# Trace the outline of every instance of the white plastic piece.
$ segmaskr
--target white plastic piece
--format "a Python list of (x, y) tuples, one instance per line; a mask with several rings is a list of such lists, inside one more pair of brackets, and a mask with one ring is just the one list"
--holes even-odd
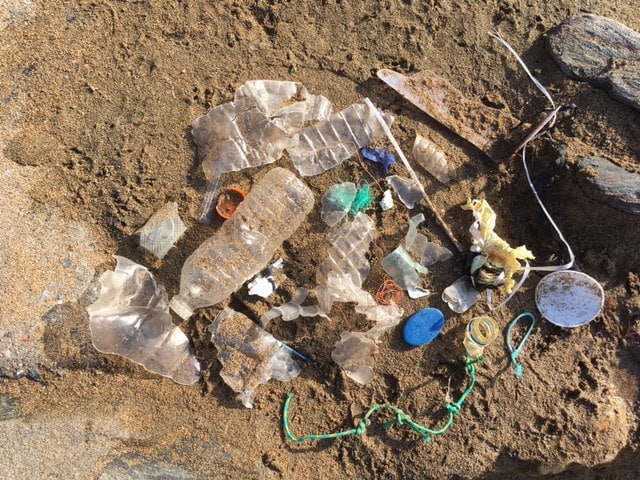
[(283, 321), (291, 321), (300, 317), (313, 317), (318, 316), (327, 317), (323, 310), (317, 305), (301, 306), (308, 296), (308, 292), (307, 288), (299, 287), (289, 302), (278, 306), (274, 307), (261, 316), (260, 321), (263, 328), (266, 328), (270, 321), (281, 316)]
[(282, 381), (287, 381), (299, 375), (300, 369), (293, 359), (288, 349), (282, 347), (283, 344), (261, 328), (244, 315), (229, 308), (225, 308), (218, 314), (209, 328), (211, 335), (211, 340), (217, 351), (217, 356), (222, 365), (220, 374), (225, 383), (235, 391), (239, 393), (238, 398), (246, 408), (252, 408), (255, 395), (255, 390), (258, 386), (267, 382), (272, 378)]
[(443, 291), (442, 298), (455, 313), (462, 313), (466, 311), (478, 301), (481, 295), (473, 286), (467, 277), (461, 277)]
[(411, 217), (407, 234), (405, 237), (405, 246), (408, 251), (415, 254), (420, 259), (420, 263), (426, 267), (441, 261), (447, 260), (453, 256), (452, 252), (447, 249), (428, 240), (426, 236), (418, 232), (417, 226), (425, 220), (425, 215), (421, 213)]
[(387, 182), (396, 193), (404, 205), (409, 209), (413, 209), (415, 205), (421, 201), (422, 197), (420, 190), (415, 181), (396, 175), (392, 175), (386, 178)]
[(401, 288), (406, 290), (411, 289), (415, 289), (418, 287), (420, 280), (418, 273), (427, 274), (429, 269), (414, 261), (404, 248), (400, 245), (393, 251), (382, 259), (381, 265), (386, 273), (390, 275), (393, 279)]
[(275, 251), (300, 225), (312, 208), (314, 199), (308, 187), (291, 172), (282, 168), (274, 168), (267, 173), (254, 187), (232, 215), (212, 237), (202, 243), (198, 249), (187, 259), (182, 269), (179, 295), (175, 296), (170, 303), (171, 308), (186, 319), (183, 313), (218, 303), (240, 288), (245, 282), (264, 268), (272, 257)]
[(429, 295), (429, 290), (423, 289), (419, 287), (411, 287), (413, 288), (408, 288), (407, 291), (408, 296), (412, 299), (417, 299)]
[(256, 295), (266, 299), (273, 294), (277, 287), (274, 275), (274, 269), (282, 269), (284, 263), (282, 258), (280, 258), (247, 284), (249, 295)]
[(186, 228), (179, 215), (177, 203), (173, 202), (167, 202), (163, 207), (152, 215), (147, 222), (138, 232), (140, 235), (140, 245), (149, 251), (161, 260), (182, 235), (185, 232)]
[(444, 153), (436, 148), (430, 141), (418, 134), (417, 134), (413, 145), (412, 154), (419, 164), (429, 173), (442, 183), (447, 184), (450, 180), (448, 164)]
[[(300, 131), (293, 139), (290, 146), (286, 148), (291, 157), (293, 164), (302, 176), (318, 175), (338, 165), (348, 158), (356, 154), (357, 150), (368, 145), (375, 139), (380, 137), (384, 132), (373, 110), (366, 104), (354, 104), (338, 113), (334, 114), (315, 125)], [(384, 121), (388, 126), (392, 123), (393, 117), (385, 114)]]
[(90, 327), (93, 344), (98, 351), (122, 356), (142, 366), (149, 371), (168, 377), (180, 384), (193, 384), (200, 379), (200, 364), (190, 350), (188, 337), (172, 322), (167, 303), (167, 293), (148, 269), (124, 257), (116, 256), (117, 263), (115, 271), (105, 271), (100, 278), (101, 288), (99, 298), (87, 308), (90, 318)]
[(321, 198), (321, 219), (330, 227), (334, 226), (342, 220), (348, 213), (352, 203), (357, 193), (357, 189), (354, 183), (349, 182), (336, 184), (329, 188)]
[(392, 194), (390, 189), (388, 189), (384, 191), (383, 196), (379, 203), (380, 206), (383, 211), (387, 211), (393, 208), (394, 204)]
[(206, 178), (210, 181), (209, 189), (205, 197), (201, 213), (201, 220), (206, 220), (216, 197), (221, 176), (226, 173), (271, 163), (280, 158), (286, 146), (291, 145), (291, 136), (311, 123), (328, 118), (331, 112), (331, 104), (325, 97), (310, 95), (302, 84), (295, 82), (256, 80), (247, 82), (236, 90), (234, 101), (217, 106), (193, 122), (192, 134), (196, 143)]

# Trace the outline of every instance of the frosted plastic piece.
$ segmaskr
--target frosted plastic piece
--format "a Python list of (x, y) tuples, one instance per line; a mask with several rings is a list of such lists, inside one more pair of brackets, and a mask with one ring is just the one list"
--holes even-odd
[(420, 281), (418, 273), (426, 274), (429, 271), (424, 266), (414, 261), (405, 249), (400, 245), (393, 251), (382, 259), (381, 265), (386, 273), (389, 274), (398, 285), (405, 290), (417, 288)]
[(288, 349), (283, 348), (283, 344), (261, 328), (244, 315), (226, 307), (217, 316), (209, 327), (212, 342), (217, 350), (217, 356), (222, 365), (220, 375), (226, 384), (239, 394), (237, 398), (241, 401), (246, 408), (252, 408), (255, 395), (255, 390), (258, 386), (267, 382), (272, 378), (282, 381), (287, 381), (299, 375), (300, 369), (293, 359)]
[(313, 195), (309, 188), (291, 172), (282, 168), (274, 168), (267, 173), (254, 187), (232, 215), (213, 236), (204, 242), (186, 261), (182, 269), (180, 288), (180, 293), (172, 298), (169, 306), (184, 319), (189, 318), (195, 309), (213, 305), (223, 300), (237, 290), (249, 279), (265, 267), (277, 249), (300, 225), (313, 207)]
[(154, 254), (158, 259), (162, 259), (170, 249), (181, 236), (185, 232), (186, 228), (179, 215), (177, 203), (173, 202), (168, 202), (159, 210), (152, 215), (147, 222), (138, 232), (140, 235), (140, 245), (147, 250)]
[(455, 313), (462, 313), (466, 311), (478, 301), (481, 295), (473, 286), (467, 277), (461, 277), (443, 291), (442, 298)]
[(332, 359), (343, 369), (348, 377), (360, 384), (366, 384), (371, 382), (374, 377), (374, 373), (375, 357), (378, 353), (378, 348), (375, 341), (367, 336), (367, 332), (343, 332), (340, 339), (331, 354)]
[(413, 156), (422, 167), (439, 181), (444, 184), (448, 183), (450, 180), (448, 163), (444, 153), (436, 148), (430, 141), (418, 134), (417, 133), (414, 143), (412, 151)]
[(380, 206), (383, 211), (387, 211), (393, 208), (394, 204), (392, 195), (391, 190), (388, 189), (384, 191), (383, 196), (379, 203)]
[(252, 280), (252, 281), (247, 284), (249, 294), (259, 296), (263, 298), (267, 298), (274, 292), (277, 287), (274, 275), (274, 269), (282, 269), (283, 265), (283, 259), (280, 258)]
[(360, 288), (370, 269), (370, 264), (366, 257), (370, 244), (378, 233), (373, 220), (367, 215), (361, 212), (355, 216), (353, 221), (343, 224), (338, 230), (327, 236), (327, 240), (333, 245), (329, 250), (327, 259), (317, 267), (316, 280), (319, 285), (325, 284), (329, 271), (333, 271), (349, 275), (354, 285)]
[(274, 162), (280, 158), (285, 147), (292, 144), (291, 136), (311, 122), (316, 122), (328, 118), (331, 112), (331, 103), (325, 97), (310, 95), (302, 84), (294, 82), (256, 80), (247, 82), (236, 90), (234, 101), (217, 106), (193, 122), (192, 134), (197, 147), (205, 175), (211, 184), (204, 200), (200, 220), (206, 220), (216, 197), (220, 178), (223, 174)]
[(349, 182), (336, 184), (329, 188), (321, 198), (322, 209), (321, 212), (321, 218), (328, 226), (332, 227), (341, 221), (348, 213), (352, 203), (356, 196), (357, 189), (354, 183)]
[(167, 304), (167, 293), (148, 269), (124, 257), (116, 256), (117, 263), (115, 271), (105, 271), (100, 278), (101, 289), (98, 299), (87, 307), (90, 318), (90, 327), (93, 344), (98, 351), (122, 356), (142, 366), (149, 371), (170, 378), (179, 384), (193, 384), (200, 379), (200, 365), (190, 350), (188, 338), (172, 321)]
[(260, 322), (263, 328), (266, 328), (270, 321), (281, 316), (283, 321), (290, 321), (301, 317), (310, 317), (321, 316), (326, 318), (326, 315), (322, 309), (317, 305), (302, 306), (301, 304), (305, 301), (308, 295), (308, 291), (306, 288), (300, 287), (293, 296), (290, 301), (279, 306), (274, 307), (261, 316)]
[(419, 186), (412, 180), (397, 175), (393, 175), (386, 178), (387, 182), (396, 193), (402, 202), (408, 209), (412, 209), (418, 203), (422, 200), (422, 195)]
[(421, 213), (412, 217), (410, 220), (408, 231), (405, 237), (405, 246), (408, 251), (415, 254), (420, 260), (421, 264), (426, 267), (441, 261), (447, 260), (453, 256), (452, 252), (447, 249), (428, 240), (426, 236), (418, 232), (417, 226), (425, 220), (425, 215)]
[[(318, 175), (338, 165), (377, 138), (381, 137), (384, 133), (373, 111), (369, 106), (362, 104), (353, 104), (342, 111), (333, 115), (313, 126), (306, 128), (293, 137), (292, 145), (286, 148), (298, 172), (303, 176)], [(389, 126), (393, 122), (393, 117), (385, 114), (384, 120)]]

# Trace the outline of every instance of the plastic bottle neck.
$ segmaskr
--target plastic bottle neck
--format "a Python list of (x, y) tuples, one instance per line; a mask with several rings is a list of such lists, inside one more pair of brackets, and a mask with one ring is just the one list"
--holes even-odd
[(194, 311), (186, 301), (180, 295), (176, 295), (170, 300), (169, 305), (170, 309), (174, 311), (178, 315), (185, 320), (189, 319), (193, 315)]

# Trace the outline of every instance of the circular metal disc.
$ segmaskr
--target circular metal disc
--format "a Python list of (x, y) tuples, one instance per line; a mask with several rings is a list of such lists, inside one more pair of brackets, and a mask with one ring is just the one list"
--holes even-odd
[(537, 286), (535, 296), (537, 307), (544, 318), (556, 325), (570, 328), (582, 326), (593, 320), (602, 309), (604, 301), (604, 292), (600, 284), (590, 276), (580, 272), (568, 270), (551, 273), (544, 277)]

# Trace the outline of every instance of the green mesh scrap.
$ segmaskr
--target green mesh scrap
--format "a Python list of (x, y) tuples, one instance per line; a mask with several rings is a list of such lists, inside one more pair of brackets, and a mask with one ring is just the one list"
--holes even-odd
[(355, 216), (359, 212), (365, 211), (371, 207), (372, 201), (372, 194), (371, 189), (369, 185), (365, 183), (357, 192), (356, 195), (351, 204), (350, 211), (351, 215)]
[(474, 359), (465, 356), (464, 360), (466, 372), (469, 378), (469, 384), (457, 402), (447, 401), (444, 406), (448, 413), (448, 420), (439, 430), (432, 430), (412, 420), (410, 416), (395, 406), (387, 404), (375, 405), (368, 410), (359, 424), (356, 428), (334, 433), (324, 434), (311, 434), (300, 437), (296, 437), (290, 430), (288, 418), (289, 407), (293, 394), (288, 394), (283, 407), (283, 427), (287, 437), (291, 441), (298, 444), (308, 441), (315, 441), (339, 438), (353, 435), (360, 436), (364, 434), (371, 422), (370, 417), (377, 412), (387, 410), (396, 416), (383, 424), (384, 429), (388, 429), (395, 425), (405, 426), (421, 436), (426, 442), (430, 442), (431, 436), (444, 434), (451, 426), (455, 416), (459, 413), (464, 402), (475, 386), (476, 378), (476, 365), (484, 361), (481, 357)]

